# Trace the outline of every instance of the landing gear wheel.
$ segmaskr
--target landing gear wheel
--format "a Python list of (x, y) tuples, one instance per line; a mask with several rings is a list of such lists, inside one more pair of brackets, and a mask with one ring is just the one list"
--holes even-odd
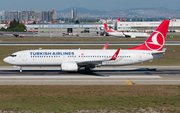
[(20, 67), (20, 74), (22, 71), (22, 67)]

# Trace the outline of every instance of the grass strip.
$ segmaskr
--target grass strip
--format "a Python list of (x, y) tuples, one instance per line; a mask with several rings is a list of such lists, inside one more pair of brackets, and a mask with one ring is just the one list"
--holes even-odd
[(107, 112), (109, 111), (124, 112), (133, 112), (145, 110), (146, 111), (151, 110), (155, 110), (159, 112), (165, 112), (180, 113), (180, 91), (177, 86), (172, 85), (149, 85), (139, 86), (141, 85), (133, 86), (111, 85), (100, 85), (84, 86), (78, 85), (74, 86), (70, 85), (66, 85), (62, 86), (0, 86), (0, 110), (9, 111), (21, 111), (44, 112), (42, 111), (51, 112), (77, 112), (82, 110), (99, 111), (103, 110)]
[[(54, 38), (46, 37), (25, 37), (21, 38), (17, 37), (19, 38), (13, 37), (0, 37), (0, 41), (7, 42), (62, 42), (75, 41), (79, 42), (90, 41), (98, 41), (111, 42), (124, 41), (128, 42), (129, 41), (140, 41), (144, 42), (147, 38), (128, 38), (112, 37), (52, 37)], [(167, 41), (180, 41), (180, 35), (178, 34), (173, 34), (173, 38), (170, 38), (171, 34), (168, 34), (166, 40)]]

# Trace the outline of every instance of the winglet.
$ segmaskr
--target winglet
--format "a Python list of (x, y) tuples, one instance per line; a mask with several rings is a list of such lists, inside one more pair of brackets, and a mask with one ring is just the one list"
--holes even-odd
[(109, 42), (107, 42), (105, 46), (104, 45), (103, 50), (106, 50), (108, 46)]
[(110, 60), (116, 60), (117, 57), (119, 53), (120, 49), (121, 48), (119, 48)]

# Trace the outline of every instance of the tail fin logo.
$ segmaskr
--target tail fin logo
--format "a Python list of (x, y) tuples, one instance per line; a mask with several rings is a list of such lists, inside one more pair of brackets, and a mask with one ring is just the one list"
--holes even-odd
[(109, 27), (106, 27), (106, 31), (108, 32), (109, 31)]
[(162, 33), (158, 31), (155, 31), (151, 37), (151, 38), (148, 39), (145, 43), (147, 47), (151, 50), (159, 50), (163, 47), (165, 38), (164, 37)]

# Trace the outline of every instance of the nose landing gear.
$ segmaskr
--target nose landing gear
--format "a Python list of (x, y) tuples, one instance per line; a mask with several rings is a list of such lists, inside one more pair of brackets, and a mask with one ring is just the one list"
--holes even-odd
[(20, 74), (22, 71), (22, 67), (20, 67)]

